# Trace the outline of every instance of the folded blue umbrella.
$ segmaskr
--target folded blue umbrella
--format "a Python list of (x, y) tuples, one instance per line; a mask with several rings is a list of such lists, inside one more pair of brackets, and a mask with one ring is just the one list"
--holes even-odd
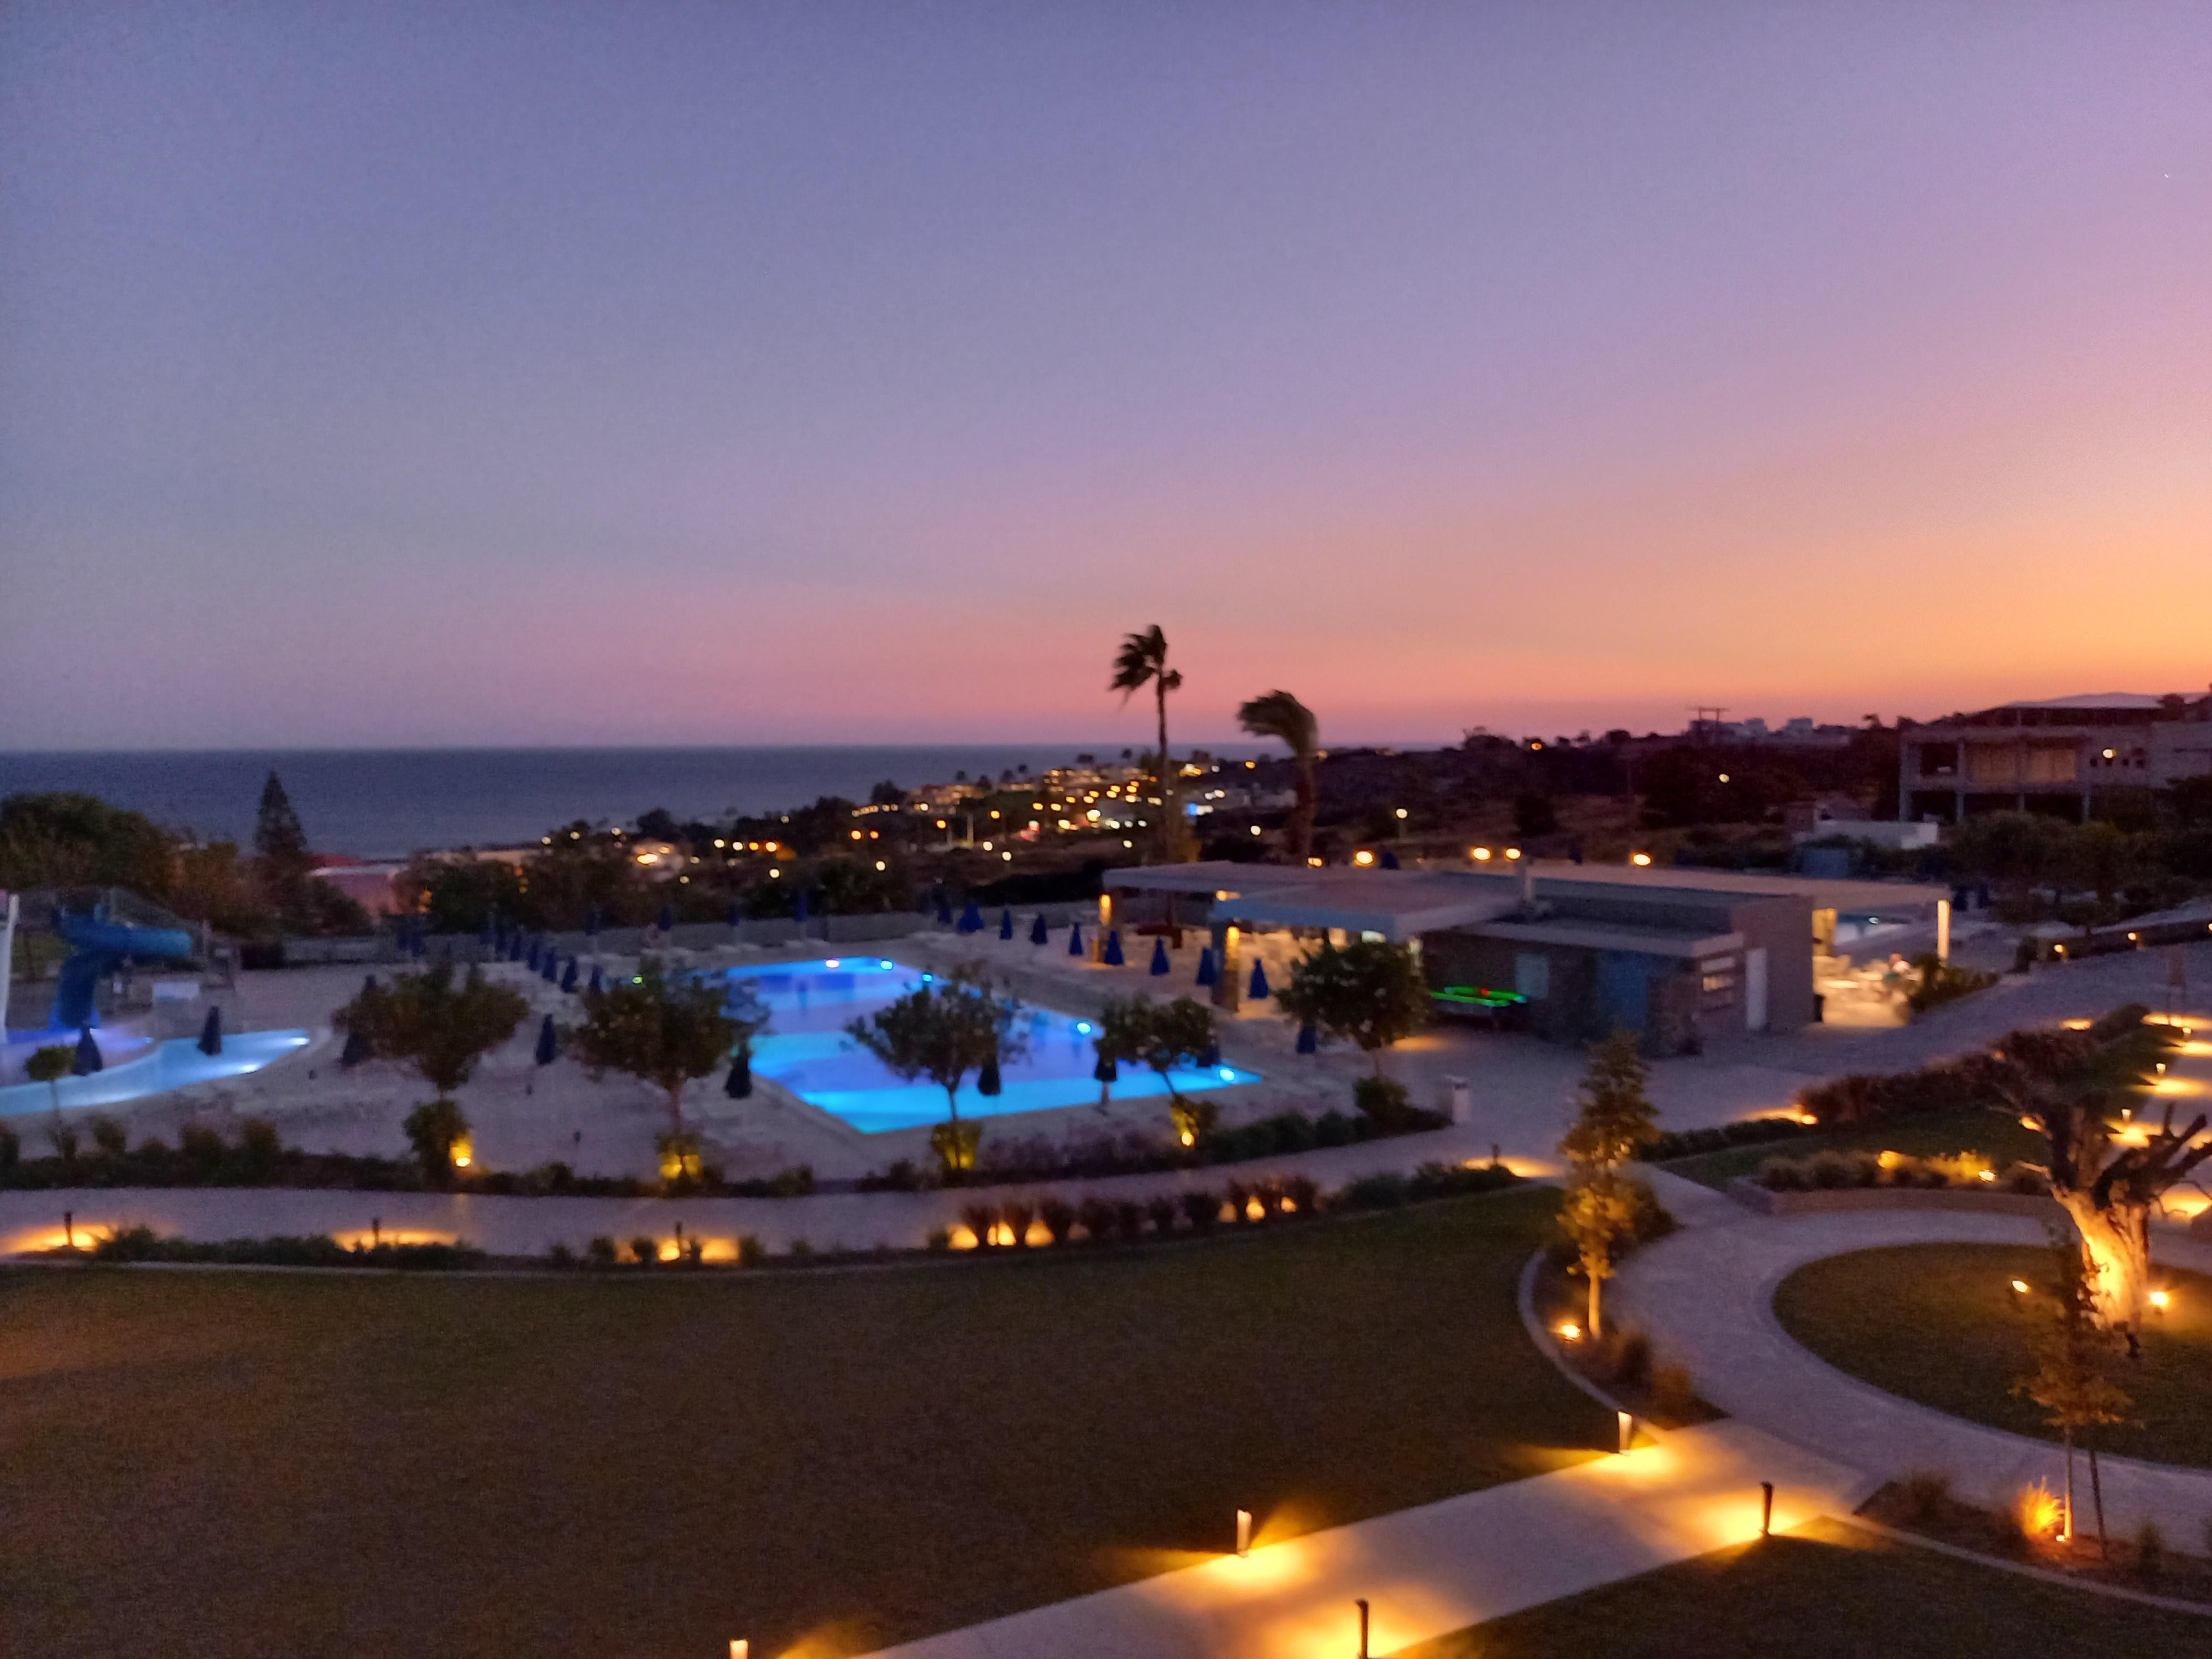
[(556, 952), (549, 947), (544, 955), (540, 971), (541, 977), (548, 983), (558, 984), (558, 957)]
[(1080, 923), (1074, 923), (1071, 927), (1067, 953), (1072, 956), (1079, 957), (1085, 954)]
[(1395, 870), (1401, 868), (1401, 863), (1394, 850), (1385, 849), (1381, 855), (1379, 862), (1381, 869)]
[(1196, 971), (1195, 983), (1198, 988), (1212, 988), (1218, 982), (1220, 971), (1212, 947), (1209, 945), (1202, 948)]
[(743, 920), (743, 910), (741, 905), (733, 899), (728, 905), (726, 914), (726, 923), (733, 930), (739, 927)]
[(82, 1077), (96, 1073), (104, 1068), (104, 1059), (89, 1027), (83, 1027), (72, 1060), (71, 1075)]
[(1118, 967), (1124, 965), (1125, 962), (1118, 928), (1109, 930), (1101, 959), (1105, 965)]
[(1315, 1024), (1309, 1021), (1301, 1024), (1297, 1036), (1296, 1053), (1301, 1055), (1309, 1055), (1316, 1053), (1318, 1043), (1318, 1034)]
[(552, 1064), (558, 1053), (557, 1034), (553, 1017), (549, 1013), (544, 1017), (539, 1031), (534, 1053), (535, 1063), (541, 1067)]
[(1154, 950), (1149, 968), (1149, 973), (1153, 976), (1165, 976), (1171, 972), (1171, 964), (1164, 939), (1156, 939)]
[(599, 965), (595, 963), (592, 969), (588, 984), (589, 991), (599, 992), (603, 989), (602, 970)]
[(208, 1011), (198, 1046), (201, 1053), (210, 1057), (220, 1056), (224, 1048), (221, 1010), (218, 1006), (211, 1006)]
[(808, 921), (810, 914), (810, 902), (807, 891), (802, 889), (797, 893), (794, 911), (794, 920), (803, 927)]
[(1013, 921), (1010, 908), (1002, 908), (1002, 914), (999, 936), (1003, 940), (1012, 940), (1015, 936)]
[(675, 919), (672, 907), (665, 904), (660, 908), (657, 920), (659, 929), (665, 933), (672, 933), (675, 925)]
[(1200, 1060), (1200, 1067), (1207, 1069), (1214, 1069), (1222, 1066), (1222, 1057), (1218, 1042), (1218, 1039), (1209, 1043)]
[(1265, 1000), (1270, 997), (1271, 991), (1264, 968), (1264, 963), (1255, 959), (1249, 982), (1248, 994), (1252, 1000)]
[(559, 982), (562, 992), (572, 993), (577, 989), (580, 971), (578, 959), (572, 956), (568, 959)]
[(532, 971), (537, 971), (540, 966), (541, 951), (538, 941), (534, 937), (530, 942), (526, 957), (526, 967)]
[(978, 903), (971, 899), (962, 911), (956, 931), (963, 935), (981, 933), (985, 926)]
[(985, 1060), (979, 1072), (976, 1092), (986, 1097), (998, 1097), (1003, 1092), (1000, 1059), (995, 1048)]
[(1033, 945), (1042, 946), (1048, 943), (1048, 930), (1044, 918), (1040, 911), (1035, 917), (1030, 931), (1030, 941)]
[(938, 925), (945, 927), (953, 926), (954, 917), (948, 900), (940, 897), (936, 907), (936, 918)]

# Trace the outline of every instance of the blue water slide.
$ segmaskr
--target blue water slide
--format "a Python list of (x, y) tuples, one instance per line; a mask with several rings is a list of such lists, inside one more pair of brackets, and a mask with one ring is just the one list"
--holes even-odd
[(98, 1023), (94, 995), (100, 979), (126, 962), (188, 959), (196, 952), (194, 937), (185, 930), (133, 926), (109, 920), (102, 905), (86, 914), (56, 913), (55, 929), (72, 951), (60, 971), (51, 1023), (52, 1030), (77, 1030)]

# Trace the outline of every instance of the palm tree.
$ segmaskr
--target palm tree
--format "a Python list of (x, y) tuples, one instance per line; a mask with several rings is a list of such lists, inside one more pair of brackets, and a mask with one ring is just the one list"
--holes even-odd
[(1149, 684), (1154, 690), (1158, 713), (1158, 738), (1155, 768), (1160, 813), (1159, 843), (1163, 860), (1172, 860), (1176, 846), (1175, 805), (1170, 784), (1171, 765), (1169, 757), (1166, 711), (1166, 696), (1182, 684), (1181, 671), (1167, 667), (1168, 644), (1162, 629), (1157, 623), (1146, 630), (1125, 635), (1115, 660), (1115, 672), (1109, 689), (1121, 691), (1125, 705), (1129, 696)]
[(1317, 720), (1312, 712), (1291, 692), (1279, 689), (1243, 703), (1237, 714), (1243, 729), (1253, 737), (1279, 739), (1286, 744), (1297, 766), (1296, 801), (1291, 828), (1290, 855), (1293, 862), (1303, 865), (1309, 856), (1317, 802), (1316, 769), (1317, 755)]

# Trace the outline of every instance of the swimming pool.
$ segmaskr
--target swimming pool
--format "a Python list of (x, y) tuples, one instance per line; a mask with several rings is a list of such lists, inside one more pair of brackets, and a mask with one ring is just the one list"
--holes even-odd
[[(307, 1046), (312, 1035), (305, 1030), (226, 1033), (222, 1053), (212, 1057), (200, 1053), (196, 1037), (164, 1040), (148, 1054), (83, 1077), (64, 1077), (58, 1085), (58, 1103), (62, 1109), (115, 1105), (163, 1091), (252, 1073)], [(52, 1109), (57, 1096), (46, 1083), (22, 1083), (0, 1087), (0, 1118)], [(66, 1036), (55, 1041), (74, 1042)]]
[[(945, 1092), (931, 1083), (904, 1084), (844, 1034), (844, 1027), (924, 982), (924, 971), (883, 957), (839, 957), (809, 963), (731, 969), (726, 975), (733, 996), (749, 992), (768, 1010), (771, 1023), (755, 1043), (754, 1070), (857, 1128), (870, 1133), (932, 1125), (945, 1121)], [(972, 1078), (957, 1091), (960, 1115), (978, 1118), (1093, 1103), (1099, 1097), (1091, 1021), (1026, 1005), (1016, 1028), (1028, 1040), (1028, 1054), (1002, 1066), (1003, 1093), (988, 1097), (977, 1092)], [(1259, 1073), (1224, 1065), (1173, 1073), (1176, 1088), (1185, 1094), (1260, 1081)], [(1111, 1090), (1114, 1098), (1166, 1097), (1166, 1085), (1149, 1068), (1125, 1064)]]

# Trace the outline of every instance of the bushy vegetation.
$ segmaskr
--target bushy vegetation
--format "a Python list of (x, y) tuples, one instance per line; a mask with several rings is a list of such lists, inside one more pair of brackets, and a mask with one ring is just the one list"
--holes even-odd
[(321, 1267), (384, 1268), (424, 1271), (454, 1270), (480, 1266), (485, 1253), (464, 1243), (374, 1243), (346, 1246), (326, 1235), (235, 1239), (205, 1243), (157, 1235), (149, 1227), (125, 1228), (100, 1238), (88, 1252), (94, 1261), (114, 1264), (155, 1262)]
[(1986, 1160), (1971, 1154), (1915, 1158), (1897, 1153), (1830, 1149), (1802, 1158), (1775, 1157), (1764, 1161), (1752, 1178), (1760, 1186), (1774, 1191), (1816, 1191), (1880, 1188), (1978, 1190), (2047, 1196), (2048, 1181), (2034, 1169), (2017, 1164), (1994, 1170)]
[(1817, 1085), (1799, 1095), (1797, 1107), (1824, 1126), (1854, 1126), (1969, 1106), (2002, 1108), (2027, 1097), (2039, 1084), (2055, 1083), (2081, 1072), (2112, 1045), (2138, 1041), (2146, 1009), (2130, 1005), (2083, 1030), (2015, 1030), (1990, 1049), (1942, 1060), (1907, 1072), (1886, 1074), (1852, 1074)]

